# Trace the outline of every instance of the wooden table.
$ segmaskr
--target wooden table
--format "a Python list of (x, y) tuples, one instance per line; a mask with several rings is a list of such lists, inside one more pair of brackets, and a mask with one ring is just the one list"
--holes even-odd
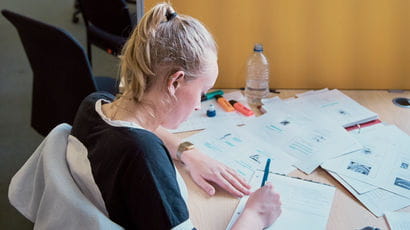
[[(366, 226), (370, 226), (377, 227), (383, 230), (389, 229), (386, 221), (383, 217), (377, 218), (370, 212), (353, 196), (339, 183), (334, 179), (323, 169), (320, 168), (315, 170), (312, 174), (306, 175), (302, 172), (298, 170), (293, 171), (290, 175), (325, 183), (333, 185), (337, 188), (334, 198), (331, 211), (326, 229), (360, 229)], [(187, 185), (189, 192), (189, 200), (188, 204), (191, 220), (198, 229), (203, 230), (221, 230), (225, 229), (239, 200), (231, 196), (226, 192), (221, 189), (217, 188), (215, 196), (210, 197), (197, 186), (183, 168), (177, 162), (177, 166)], [(410, 135), (410, 109), (398, 107), (392, 103), (392, 99), (396, 97), (405, 97), (410, 98), (410, 91), (398, 93), (390, 93), (385, 90), (342, 90), (342, 92), (369, 109), (379, 114), (380, 119), (384, 122), (395, 125), (405, 132)], [(278, 96), (283, 99), (293, 96), (307, 90), (280, 90)], [(183, 138), (193, 134), (194, 132), (179, 134)], [(402, 210), (410, 213), (410, 206)]]

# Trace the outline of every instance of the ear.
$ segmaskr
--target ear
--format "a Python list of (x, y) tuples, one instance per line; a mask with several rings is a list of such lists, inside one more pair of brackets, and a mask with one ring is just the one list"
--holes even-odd
[(181, 85), (185, 77), (185, 72), (183, 71), (178, 71), (176, 72), (170, 76), (168, 80), (167, 85), (168, 90), (171, 95), (175, 95), (175, 94), (177, 90)]

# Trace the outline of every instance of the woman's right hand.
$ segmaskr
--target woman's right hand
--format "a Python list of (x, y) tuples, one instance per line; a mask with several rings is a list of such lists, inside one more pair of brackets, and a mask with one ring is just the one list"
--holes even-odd
[(281, 213), (281, 206), (280, 195), (274, 191), (274, 187), (271, 183), (267, 183), (266, 185), (260, 188), (251, 194), (249, 198), (241, 215), (233, 226), (231, 230), (246, 229), (263, 229), (268, 227), (278, 218)]

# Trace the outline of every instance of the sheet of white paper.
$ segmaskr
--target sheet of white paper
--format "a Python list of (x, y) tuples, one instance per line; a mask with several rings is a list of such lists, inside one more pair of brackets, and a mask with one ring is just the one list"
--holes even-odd
[[(265, 228), (271, 230), (281, 230), (285, 229), (290, 230), (310, 229), (326, 229), (327, 222), (332, 204), (335, 191), (335, 187), (285, 176), (270, 173), (269, 176), (268, 181), (272, 183), (275, 189), (280, 195), (282, 213), (272, 226)], [(227, 228), (230, 229), (243, 210), (247, 201), (248, 196), (241, 199)], [(260, 185), (263, 175), (263, 170), (256, 172), (252, 178), (251, 185), (256, 188)]]
[(262, 104), (266, 106), (266, 105), (277, 102), (277, 101), (281, 101), (281, 98), (277, 96), (269, 98), (264, 98), (261, 100)]
[(384, 215), (384, 213), (394, 211), (406, 207), (410, 205), (410, 199), (405, 197), (400, 196), (394, 193), (378, 188), (368, 192), (361, 194), (357, 192), (345, 181), (338, 174), (328, 171), (333, 177), (337, 180), (357, 198), (368, 210), (378, 217)]
[[(378, 188), (379, 187), (364, 182), (348, 176), (342, 175), (337, 175), (341, 178), (351, 186), (356, 192), (360, 194), (368, 192)], [(360, 129), (358, 129), (348, 132), (351, 134), (355, 135), (360, 133), (360, 132), (364, 133), (365, 132), (369, 132), (376, 128), (380, 125), (383, 126), (385, 126), (381, 123), (375, 125)]]
[(274, 109), (278, 107), (277, 103), (280, 106), (284, 104), (284, 101), (277, 96), (276, 97), (270, 98), (266, 98), (262, 99), (263, 107), (263, 108), (267, 113), (274, 112), (276, 111)]
[[(236, 125), (243, 124), (250, 119), (256, 118), (253, 116), (248, 117), (242, 114), (237, 111), (229, 112), (224, 111), (221, 106), (217, 103), (215, 99), (204, 101), (201, 104), (201, 109), (193, 112), (187, 120), (180, 124), (179, 128), (172, 130), (168, 131), (175, 133), (194, 130), (205, 129), (213, 124), (218, 124), (222, 125), (227, 124), (232, 124)], [(223, 94), (224, 98), (228, 100), (235, 100), (241, 103), (249, 108), (245, 98), (240, 91), (234, 91), (234, 92)], [(206, 114), (210, 104), (214, 105), (216, 113), (216, 117), (208, 117)]]
[(355, 152), (324, 162), (322, 165), (325, 169), (335, 172), (341, 175), (352, 177), (363, 182), (368, 183), (406, 197), (410, 199), (410, 137), (395, 126), (378, 126), (367, 132), (365, 128), (362, 132), (351, 133), (366, 148), (362, 150)]
[(287, 102), (288, 102), (292, 101), (296, 99), (295, 97), (291, 97), (283, 99), (282, 100), (282, 101)]
[(373, 190), (378, 188), (379, 187), (354, 179), (354, 178), (343, 175), (339, 175), (339, 177), (340, 177), (350, 185), (354, 190), (360, 194), (362, 194)]
[(295, 159), (287, 155), (283, 151), (260, 140), (249, 134), (247, 130), (243, 127), (229, 126), (223, 125), (225, 126), (213, 126), (197, 134), (191, 136), (185, 139), (190, 141), (195, 144), (196, 147), (204, 153), (234, 169), (243, 177), (248, 181), (249, 181), (254, 172), (265, 165), (267, 158), (271, 158), (271, 170), (278, 173), (287, 174), (295, 169), (292, 165), (294, 163)]
[(271, 146), (277, 146), (287, 153), (299, 160), (295, 164), (299, 169), (309, 174), (323, 162), (328, 159), (344, 154), (361, 149), (362, 147), (345, 129), (334, 123), (325, 119), (318, 120), (314, 117), (309, 117), (304, 115), (282, 101), (278, 101), (268, 105), (269, 111), (275, 112), (269, 112), (248, 122), (245, 127), (248, 131), (264, 141), (271, 144)]
[(391, 230), (409, 230), (410, 228), (410, 213), (408, 212), (389, 212), (391, 213), (386, 213), (386, 219), (389, 225)]
[(358, 124), (377, 119), (378, 115), (375, 113), (364, 107), (355, 101), (338, 90), (334, 89), (335, 90), (331, 90), (316, 94), (306, 95), (291, 101), (287, 101), (295, 107), (299, 108), (299, 110), (312, 116), (321, 117), (325, 117), (330, 118), (340, 125), (340, 126), (347, 127)]

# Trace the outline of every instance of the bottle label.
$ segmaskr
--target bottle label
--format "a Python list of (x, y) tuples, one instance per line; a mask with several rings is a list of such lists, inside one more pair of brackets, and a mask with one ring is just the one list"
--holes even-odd
[(268, 91), (268, 89), (266, 88), (257, 88), (247, 87), (247, 90), (254, 91), (260, 91), (261, 92)]

